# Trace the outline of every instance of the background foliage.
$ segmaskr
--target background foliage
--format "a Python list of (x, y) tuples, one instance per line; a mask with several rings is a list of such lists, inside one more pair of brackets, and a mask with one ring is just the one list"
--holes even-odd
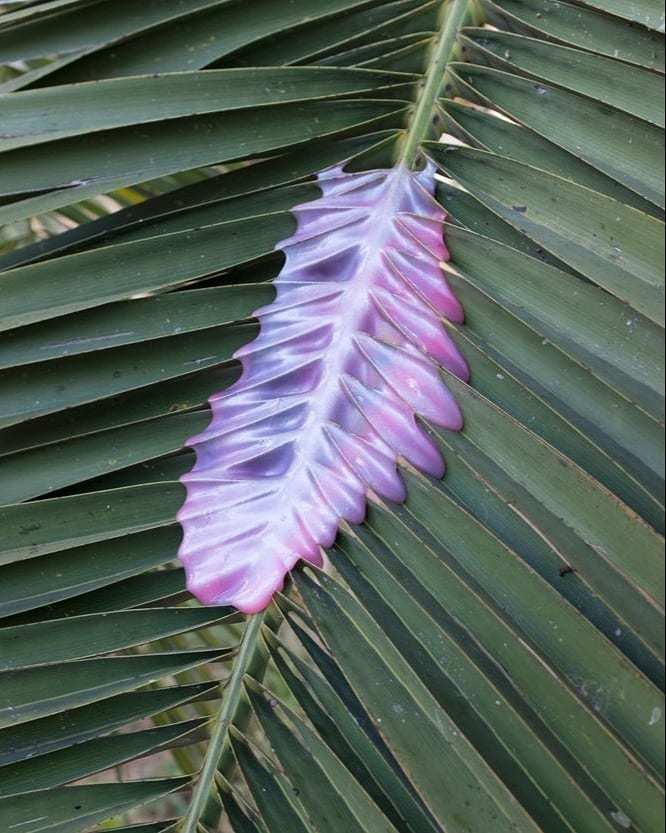
[[(663, 831), (663, 241), (664, 15), (659, 0), (392, 0), (45, 0), (6, 4), (0, 18), (0, 529), (0, 816), (3, 831), (66, 833), (102, 828), (124, 833), (218, 830), (240, 833), (602, 833)], [(414, 111), (438, 41), (453, 47), (424, 147), (441, 168), (438, 198), (449, 212), (450, 280), (468, 312), (465, 326), (447, 325), (472, 367), (472, 388), (448, 377), (467, 419), (462, 435), (431, 430), (450, 464), (442, 483), (405, 470), (411, 498), (405, 506), (373, 505), (363, 527), (344, 530), (332, 553), (330, 576), (303, 569), (267, 614), (245, 623), (230, 610), (197, 607), (184, 592), (175, 516), (185, 494), (177, 480), (193, 463), (182, 442), (208, 423), (207, 398), (237, 376), (231, 353), (253, 335), (252, 311), (272, 297), (269, 283), (282, 266), (274, 245), (294, 229), (290, 207), (318, 194), (312, 174), (348, 158), (356, 168), (390, 164), (404, 139), (414, 138)]]

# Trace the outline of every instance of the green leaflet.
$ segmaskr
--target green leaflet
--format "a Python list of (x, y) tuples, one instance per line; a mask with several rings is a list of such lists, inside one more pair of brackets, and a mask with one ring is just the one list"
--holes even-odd
[[(378, 97), (410, 97), (409, 76), (358, 70), (295, 68), (287, 70), (238, 69), (109, 80), (86, 84), (66, 85), (0, 96), (0, 106), (3, 111), (3, 137), (0, 141), (0, 152), (94, 132), (209, 113), (234, 111), (307, 100), (370, 93)], [(45, 120), (44, 111), (50, 114)]]
[[(431, 146), (433, 155), (448, 174), (454, 176), (495, 212), (587, 277), (663, 327), (664, 280), (659, 270), (663, 248), (662, 224), (652, 217), (576, 185), (499, 156), (465, 148), (444, 150)], [(553, 201), (558, 204), (557, 216), (549, 209)]]
[(42, 665), (56, 665), (60, 662), (114, 653), (120, 650), (163, 639), (173, 635), (210, 626), (222, 620), (228, 611), (187, 609), (161, 610), (156, 608), (151, 610), (128, 611), (71, 618), (57, 622), (4, 628), (0, 635), (0, 645), (2, 649), (0, 672)]
[[(189, 686), (179, 686), (151, 691), (141, 691), (125, 694), (53, 717), (48, 717), (39, 722), (23, 724), (2, 730), (3, 747), (7, 750), (0, 759), (3, 766), (26, 759), (33, 759), (45, 754), (74, 747), (78, 744), (108, 735), (114, 730), (135, 721), (190, 702), (215, 699), (215, 686), (201, 684)], [(43, 744), (45, 737), (50, 741), (48, 747)]]
[(189, 779), (179, 778), (123, 784), (103, 784), (87, 786), (61, 788), (41, 793), (37, 799), (30, 794), (4, 800), (0, 805), (0, 819), (9, 829), (19, 827), (31, 833), (48, 830), (60, 833), (79, 831), (129, 809), (162, 799), (188, 784)]
[(164, 654), (147, 654), (139, 656), (112, 657), (61, 664), (55, 668), (41, 667), (2, 673), (2, 698), (0, 702), (0, 727), (13, 726), (49, 716), (117, 695), (136, 690), (169, 675), (180, 673), (204, 664), (220, 660), (228, 652), (207, 650), (195, 652), (172, 652)]
[(151, 729), (97, 739), (79, 744), (74, 749), (51, 753), (38, 762), (27, 761), (3, 768), (3, 783), (0, 789), (0, 799), (32, 792), (36, 789), (50, 789), (97, 771), (102, 771), (121, 764), (180, 746), (185, 746), (207, 739), (203, 720), (194, 720)]
[(481, 0), (491, 22), (496, 20), (510, 31), (524, 31), (530, 35), (549, 36), (557, 41), (649, 68), (664, 70), (664, 42), (659, 33), (639, 25), (630, 26), (624, 21), (591, 8), (592, 4), (585, 7), (558, 0)]
[[(399, 101), (361, 99), (340, 101), (333, 108), (330, 101), (275, 105), (270, 116), (260, 108), (247, 113), (242, 110), (180, 119), (166, 132), (160, 123), (108, 131), (10, 151), (0, 158), (1, 196), (32, 193), (58, 188), (69, 188), (96, 183), (96, 194), (188, 169), (272, 153), (315, 138), (343, 135), (399, 126), (404, 110)], [(19, 209), (13, 206), (3, 208), (2, 220), (15, 218)], [(48, 210), (35, 201), (32, 211)], [(23, 172), (26, 168), (31, 172), (27, 180)]]
[(536, 81), (494, 69), (472, 65), (456, 64), (451, 69), (464, 97), (490, 104), (591, 165), (660, 207), (664, 208), (664, 191), (656, 173), (662, 171), (663, 161), (661, 153), (662, 131), (656, 127), (620, 111), (541, 81)]
[(522, 36), (470, 28), (464, 31), (461, 40), (473, 63), (486, 64), (517, 73), (540, 78), (609, 105), (664, 128), (664, 78), (650, 71), (627, 66), (615, 60)]

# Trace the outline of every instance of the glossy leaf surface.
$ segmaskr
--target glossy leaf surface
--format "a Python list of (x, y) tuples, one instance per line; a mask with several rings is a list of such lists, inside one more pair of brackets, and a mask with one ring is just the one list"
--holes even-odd
[(187, 443), (196, 449), (198, 463), (183, 479), (189, 496), (178, 517), (185, 530), (180, 556), (188, 572), (188, 588), (206, 604), (231, 604), (251, 614), (264, 608), (300, 558), (321, 564), (320, 547), (332, 545), (341, 521), (362, 522), (367, 491), (397, 502), (406, 498), (396, 468), (398, 456), (435, 477), (444, 474), (442, 458), (414, 421), (415, 414), (456, 431), (462, 427), (462, 415), (438, 375), (437, 362), (465, 380), (469, 372), (463, 358), (438, 321), (438, 315), (460, 323), (463, 310), (447, 286), (440, 264), (449, 257), (442, 238), (444, 213), (433, 197), (433, 168), (416, 175), (401, 168), (349, 175), (336, 168), (319, 176), (322, 198), (293, 209), (299, 225), (294, 235), (279, 245), (287, 260), (275, 283), (277, 300), (255, 313), (261, 323), (258, 339), (236, 352), (244, 372), (232, 388), (211, 398), (212, 422), (208, 428)]

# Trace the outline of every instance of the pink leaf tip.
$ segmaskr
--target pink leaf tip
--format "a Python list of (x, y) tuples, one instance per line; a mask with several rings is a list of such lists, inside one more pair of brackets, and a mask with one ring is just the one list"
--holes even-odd
[(454, 431), (462, 427), (462, 414), (438, 372), (440, 364), (462, 379), (469, 377), (466, 362), (442, 325), (442, 318), (461, 323), (463, 310), (447, 283), (440, 264), (449, 258), (443, 235), (445, 212), (434, 198), (434, 167), (416, 173), (401, 167), (349, 174), (339, 167), (319, 174), (321, 198), (293, 209), (298, 223), (295, 235), (278, 245), (287, 259), (275, 283), (276, 301), (256, 312), (261, 328), (257, 339), (236, 353), (244, 368), (236, 384), (211, 398), (212, 421), (205, 431), (188, 441), (198, 457), (193, 470), (182, 478), (188, 497), (178, 516), (185, 535), (178, 555), (186, 567), (189, 590), (205, 604), (230, 604), (249, 614), (266, 608), (300, 558), (321, 565), (323, 548), (333, 544), (342, 521), (362, 522), (369, 492), (398, 503), (407, 498), (397, 465), (399, 457), (436, 478), (444, 474), (444, 462), (436, 445), (417, 424), (416, 414)]

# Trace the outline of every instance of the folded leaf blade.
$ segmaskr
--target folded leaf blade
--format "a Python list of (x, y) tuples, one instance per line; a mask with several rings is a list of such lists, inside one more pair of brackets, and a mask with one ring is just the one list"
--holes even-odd
[(393, 500), (404, 499), (404, 489), (395, 469), (399, 455), (435, 477), (443, 474), (443, 460), (413, 419), (417, 413), (449, 429), (460, 430), (463, 421), (457, 406), (437, 374), (438, 362), (462, 378), (467, 378), (467, 364), (442, 328), (439, 316), (461, 322), (463, 311), (444, 279), (440, 264), (449, 257), (443, 239), (444, 212), (433, 198), (434, 183), (432, 166), (416, 174), (401, 166), (355, 174), (336, 168), (320, 174), (321, 199), (296, 207), (297, 232), (280, 245), (288, 260), (276, 282), (277, 300), (256, 312), (261, 332), (254, 342), (236, 352), (245, 372), (232, 388), (211, 398), (213, 417), (209, 428), (189, 441), (198, 454), (194, 470), (183, 478), (189, 497), (178, 517), (185, 531), (180, 555), (188, 573), (190, 589), (205, 603), (231, 603), (248, 613), (263, 609), (300, 558), (319, 563), (319, 547), (332, 545), (341, 520), (362, 521), (366, 494), (370, 490)]

